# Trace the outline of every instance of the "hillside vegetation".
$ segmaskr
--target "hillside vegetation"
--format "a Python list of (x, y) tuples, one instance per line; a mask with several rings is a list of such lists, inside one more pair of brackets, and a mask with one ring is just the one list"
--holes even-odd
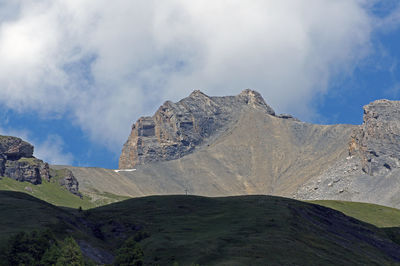
[(108, 192), (101, 192), (94, 190), (89, 193), (82, 193), (82, 197), (73, 194), (57, 183), (58, 181), (57, 177), (56, 177), (49, 181), (43, 180), (41, 184), (37, 185), (34, 185), (28, 182), (22, 182), (6, 177), (2, 177), (0, 180), (0, 190), (22, 192), (57, 206), (73, 208), (77, 208), (88, 209), (127, 199), (130, 197), (116, 195)]
[(57, 206), (62, 206), (66, 207), (77, 208), (81, 207), (84, 209), (92, 208), (97, 205), (89, 200), (91, 199), (86, 196), (80, 197), (73, 194), (68, 191), (55, 182), (50, 182), (43, 179), (42, 184), (37, 185), (33, 185), (28, 182), (20, 182), (7, 177), (3, 177), (0, 181), (0, 190), (16, 191), (26, 193), (31, 195), (37, 198)]
[(374, 204), (367, 203), (353, 202), (340, 201), (328, 200), (322, 200), (318, 201), (310, 201), (310, 202), (330, 208), (337, 210), (349, 216), (353, 217), (357, 219), (374, 225), (381, 228), (386, 227), (400, 227), (400, 210), (398, 209), (383, 206)]
[(133, 237), (143, 249), (145, 265), (171, 265), (175, 263), (182, 265), (198, 264), (203, 265), (343, 265), (365, 265), (372, 264), (387, 265), (400, 262), (400, 246), (394, 242), (398, 236), (395, 230), (389, 234), (383, 230), (345, 215), (339, 212), (320, 206), (284, 198), (268, 196), (247, 196), (216, 198), (189, 196), (156, 196), (132, 199), (81, 212), (71, 209), (61, 209), (25, 194), (1, 191), (0, 196), (0, 214), (3, 218), (0, 223), (1, 237), (2, 241), (18, 231), (39, 228), (49, 228), (62, 238), (70, 234), (77, 240), (86, 256), (91, 256), (98, 261), (102, 261), (102, 257), (97, 257), (92, 254), (115, 254), (117, 249), (123, 245), (129, 237)]

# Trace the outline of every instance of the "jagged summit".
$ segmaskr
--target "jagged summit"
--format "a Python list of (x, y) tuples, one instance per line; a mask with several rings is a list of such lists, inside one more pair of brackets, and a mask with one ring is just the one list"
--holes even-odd
[(173, 160), (181, 157), (193, 151), (195, 147), (201, 144), (210, 137), (225, 128), (236, 119), (239, 114), (246, 108), (252, 108), (260, 110), (269, 115), (275, 115), (274, 110), (267, 104), (259, 93), (250, 89), (246, 89), (237, 96), (211, 97), (198, 90), (194, 90), (188, 97), (183, 99), (176, 103), (167, 100), (157, 111), (152, 117), (141, 117), (132, 127), (132, 131), (130, 136), (123, 148), (119, 163), (119, 168), (124, 169), (133, 167), (138, 164), (144, 164), (149, 162)]
[(246, 103), (254, 108), (262, 108), (266, 110), (268, 114), (273, 115), (275, 115), (275, 111), (268, 105), (266, 103), (261, 95), (261, 94), (256, 91), (248, 89), (247, 89), (243, 91), (237, 96), (243, 98)]
[(200, 90), (195, 90), (188, 96), (193, 98), (198, 97), (203, 97), (210, 98), (209, 96), (204, 93)]

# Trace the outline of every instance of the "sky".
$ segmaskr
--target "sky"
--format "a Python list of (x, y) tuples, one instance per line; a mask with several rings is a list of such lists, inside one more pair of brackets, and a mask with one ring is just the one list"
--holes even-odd
[(18, 136), (35, 145), (35, 156), (52, 164), (117, 168), (119, 155), (133, 123), (141, 116), (152, 115), (165, 100), (178, 101), (197, 88), (211, 96), (235, 95), (248, 88), (258, 91), (277, 113), (289, 113), (307, 122), (326, 124), (344, 123), (362, 124), (362, 106), (378, 99), (400, 100), (400, 1), (384, 0), (201, 0), (113, 0), (0, 0), (0, 134)]

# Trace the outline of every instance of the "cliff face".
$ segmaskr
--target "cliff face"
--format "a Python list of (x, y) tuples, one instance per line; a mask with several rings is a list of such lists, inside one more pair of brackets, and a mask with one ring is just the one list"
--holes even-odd
[(7, 136), (0, 136), (0, 175), (9, 177), (18, 181), (26, 181), (36, 185), (37, 184), (41, 184), (43, 179), (49, 180), (50, 176), (48, 164), (40, 160), (33, 157), (33, 153), (34, 147), (30, 144), (24, 141), (19, 138)]
[(367, 202), (385, 205), (400, 208), (400, 101), (378, 100), (364, 106), (363, 124), (355, 128), (350, 138), (348, 149), (350, 157), (341, 158), (322, 174), (314, 177), (306, 183), (296, 192), (294, 196), (299, 199), (313, 200), (318, 199), (341, 200)]
[(400, 168), (400, 101), (378, 100), (364, 106), (363, 124), (353, 133), (350, 145), (350, 155), (357, 155), (361, 158), (362, 170), (366, 173), (373, 176), (383, 174), (395, 168)]
[[(50, 169), (48, 164), (39, 159), (35, 158), (33, 155), (34, 147), (29, 143), (24, 141), (19, 138), (10, 136), (0, 136), (0, 178), (5, 176), (21, 182), (29, 182), (35, 185), (41, 184), (43, 180), (50, 181), (55, 175)], [(72, 193), (80, 196), (78, 189), (78, 182), (70, 170), (65, 170), (58, 173), (57, 178), (60, 185), (63, 186)]]
[(132, 168), (137, 165), (160, 161), (167, 161), (180, 158), (187, 154), (191, 153), (195, 148), (220, 131), (227, 127), (236, 117), (242, 108), (248, 107), (261, 110), (268, 114), (273, 115), (275, 114), (272, 108), (266, 104), (260, 94), (251, 90), (246, 90), (236, 96), (218, 97), (210, 97), (197, 90), (193, 92), (190, 96), (176, 103), (168, 101), (164, 103), (152, 117), (141, 117), (132, 127), (131, 133), (123, 148), (119, 163), (119, 168), (122, 169)]

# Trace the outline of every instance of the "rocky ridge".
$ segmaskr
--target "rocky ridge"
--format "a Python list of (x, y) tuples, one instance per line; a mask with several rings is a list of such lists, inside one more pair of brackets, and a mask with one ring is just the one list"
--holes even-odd
[(311, 179), (300, 188), (292, 197), (299, 199), (332, 199), (369, 202), (396, 207), (400, 207), (400, 196), (396, 188), (400, 186), (400, 101), (378, 100), (364, 106), (363, 124), (355, 128), (350, 138), (348, 146), (348, 156), (339, 160), (322, 174)]
[(134, 125), (130, 136), (124, 147), (120, 160), (120, 169), (129, 169), (134, 167), (136, 171), (116, 171), (108, 169), (94, 168), (68, 167), (78, 179), (83, 192), (97, 191), (130, 196), (141, 196), (159, 194), (176, 194), (185, 193), (208, 196), (219, 196), (253, 194), (264, 194), (289, 196), (312, 177), (320, 174), (335, 162), (339, 158), (348, 154), (347, 144), (355, 126), (349, 125), (315, 125), (303, 122), (289, 115), (276, 115), (272, 108), (267, 105), (259, 93), (246, 89), (240, 95), (223, 97), (211, 97), (195, 90), (190, 96), (176, 103), (166, 102), (153, 117), (142, 118)]
[(10, 136), (0, 136), (0, 178), (5, 176), (21, 182), (29, 182), (35, 185), (42, 184), (43, 180), (49, 181), (57, 175), (57, 179), (60, 185), (65, 187), (69, 191), (74, 194), (80, 196), (77, 179), (73, 175), (71, 171), (66, 169), (61, 172), (52, 171), (47, 163), (33, 156), (34, 147), (30, 143), (26, 142), (19, 138)]
[(268, 106), (257, 92), (247, 90), (236, 96), (211, 97), (197, 91), (177, 103), (165, 102), (152, 117), (142, 117), (133, 126), (131, 135), (124, 146), (120, 161), (120, 168), (125, 169), (134, 167), (136, 171), (114, 171), (109, 169), (68, 167), (82, 184), (82, 190), (106, 192), (133, 197), (160, 194), (180, 194), (184, 193), (207, 196), (223, 196), (253, 194), (267, 194), (307, 200), (330, 199), (370, 202), (393, 207), (400, 207), (400, 140), (400, 105), (398, 101), (378, 100), (364, 107), (364, 121), (362, 125), (319, 125), (302, 122), (288, 114), (276, 115), (272, 108)]
[[(132, 127), (131, 133), (127, 141), (124, 145), (119, 162), (119, 169), (125, 169), (132, 168), (137, 165), (160, 161), (167, 161), (180, 158), (187, 154), (193, 152), (195, 148), (204, 143), (212, 136), (228, 127), (231, 122), (238, 118), (235, 116), (244, 108), (252, 108), (260, 110), (270, 115), (275, 115), (274, 109), (267, 105), (262, 97), (258, 92), (247, 89), (236, 96), (214, 97), (210, 97), (198, 90), (193, 91), (189, 96), (176, 103), (167, 100), (157, 111), (152, 117), (141, 117)], [(283, 118), (293, 118), (290, 116), (284, 116)]]

